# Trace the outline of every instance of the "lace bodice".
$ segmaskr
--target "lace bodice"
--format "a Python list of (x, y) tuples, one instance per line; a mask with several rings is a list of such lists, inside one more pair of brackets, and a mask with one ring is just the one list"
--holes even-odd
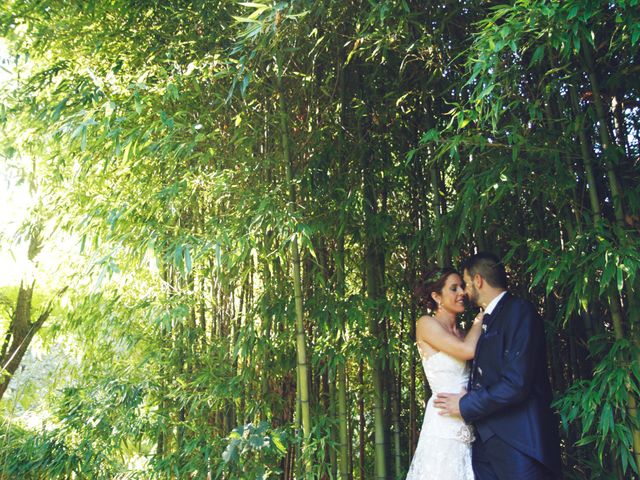
[(472, 429), (459, 417), (443, 416), (438, 414), (433, 404), (434, 396), (438, 393), (459, 393), (467, 384), (469, 372), (466, 362), (455, 358), (444, 352), (439, 352), (421, 361), (433, 395), (428, 401), (424, 419), (428, 417), (430, 421), (425, 433), (428, 436), (435, 436), (441, 438), (454, 438), (469, 444), (474, 438)]
[(468, 369), (465, 361), (459, 360), (443, 352), (439, 352), (422, 360), (423, 367), (433, 395), (428, 401), (418, 444), (408, 473), (407, 480), (474, 480), (471, 459), (471, 443), (474, 439), (473, 429), (464, 423), (461, 417), (444, 416), (439, 414), (433, 403), (434, 396), (438, 393), (457, 393), (467, 385), (468, 375)]
[(464, 387), (466, 387), (468, 379), (468, 370), (466, 362), (455, 358), (441, 351), (422, 359), (423, 368), (433, 394), (446, 392), (451, 393), (458, 393)]

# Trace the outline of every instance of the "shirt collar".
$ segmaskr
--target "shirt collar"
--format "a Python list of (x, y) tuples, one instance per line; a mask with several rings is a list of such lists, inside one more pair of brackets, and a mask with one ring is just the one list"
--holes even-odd
[(487, 306), (484, 313), (487, 314), (492, 314), (492, 313), (496, 306), (502, 298), (502, 297), (508, 292), (504, 291), (494, 298)]

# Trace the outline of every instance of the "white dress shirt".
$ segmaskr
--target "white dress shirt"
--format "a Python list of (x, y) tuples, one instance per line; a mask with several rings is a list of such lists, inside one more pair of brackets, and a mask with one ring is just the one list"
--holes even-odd
[(504, 291), (501, 293), (492, 300), (487, 306), (484, 312), (486, 314), (491, 314), (500, 300), (500, 299), (508, 292)]

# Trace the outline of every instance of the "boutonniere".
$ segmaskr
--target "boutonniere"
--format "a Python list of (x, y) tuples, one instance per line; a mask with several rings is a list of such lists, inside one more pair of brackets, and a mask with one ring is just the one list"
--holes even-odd
[(487, 329), (487, 325), (485, 324), (483, 324), (482, 327), (483, 332), (486, 333)]

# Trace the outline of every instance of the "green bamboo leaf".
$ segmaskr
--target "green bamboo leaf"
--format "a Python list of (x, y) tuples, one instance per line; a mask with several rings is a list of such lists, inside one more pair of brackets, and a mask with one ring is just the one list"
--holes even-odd
[(606, 437), (613, 428), (614, 424), (612, 408), (609, 404), (605, 404), (602, 410), (600, 419), (599, 426), (600, 433), (603, 438)]
[(264, 23), (263, 22), (254, 18), (248, 17), (236, 16), (232, 16), (232, 17), (236, 22), (241, 23), (245, 23), (258, 24), (262, 25)]
[(84, 125), (81, 128), (81, 150), (85, 152), (87, 145), (87, 127), (88, 126)]
[(617, 287), (619, 292), (622, 292), (624, 284), (624, 275), (623, 268), (619, 267), (615, 270), (617, 270)]
[(536, 272), (531, 284), (531, 288), (532, 288), (539, 284), (544, 277), (547, 272), (547, 270), (541, 266), (536, 269)]
[(184, 250), (185, 262), (186, 272), (187, 274), (191, 273), (192, 269), (192, 259), (189, 247), (185, 245)]
[(69, 99), (69, 97), (65, 97), (62, 101), (58, 103), (53, 112), (51, 117), (54, 122), (57, 121), (60, 117), (62, 111), (65, 107)]
[(173, 261), (175, 266), (180, 270), (184, 269), (183, 268), (183, 247), (182, 245), (178, 245), (174, 250), (173, 255)]
[(254, 8), (260, 10), (265, 10), (270, 8), (269, 4), (258, 3), (254, 2), (238, 2), (239, 5), (244, 6), (250, 8)]
[(491, 84), (485, 86), (477, 97), (475, 102), (478, 102), (491, 93), (496, 86), (496, 84), (494, 83), (489, 83)]
[(129, 141), (125, 147), (123, 153), (123, 160), (125, 163), (129, 161), (134, 142), (133, 141)]
[(432, 128), (426, 132), (421, 136), (420, 143), (423, 144), (438, 140), (440, 135), (439, 130), (435, 128)]
[(602, 275), (600, 285), (600, 293), (604, 292), (610, 284), (615, 273), (616, 275), (617, 268), (615, 264), (612, 262), (605, 265)]

